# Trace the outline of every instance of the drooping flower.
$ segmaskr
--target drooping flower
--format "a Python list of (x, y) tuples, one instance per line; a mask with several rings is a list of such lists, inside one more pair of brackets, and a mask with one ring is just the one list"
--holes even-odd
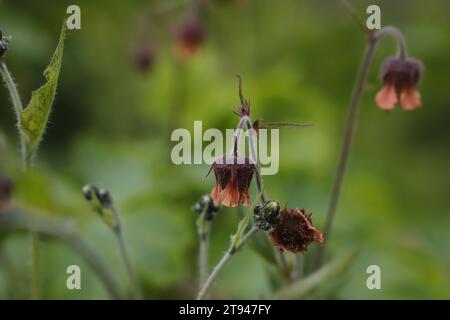
[(216, 180), (216, 183), (210, 194), (213, 200), (215, 205), (221, 204), (228, 207), (233, 207), (243, 204), (241, 205), (251, 206), (249, 189), (253, 175), (254, 175), (256, 168), (255, 164), (247, 157), (229, 155), (227, 156), (222, 156), (214, 162), (211, 168), (214, 172)]
[(187, 59), (191, 57), (197, 53), (201, 47), (203, 43), (206, 34), (205, 29), (198, 19), (188, 20), (184, 22), (179, 25), (176, 31), (176, 53), (179, 58), (183, 59)]
[(279, 223), (275, 225), (269, 233), (269, 236), (273, 244), (281, 249), (295, 253), (306, 252), (309, 244), (314, 241), (322, 244), (324, 240), (323, 234), (312, 225), (311, 214), (306, 214), (303, 209), (293, 209), (283, 208), (280, 213), (280, 219)]
[(416, 86), (420, 79), (423, 69), (422, 63), (418, 60), (409, 58), (397, 57), (389, 57), (384, 60), (380, 70), (380, 77), (384, 84), (383, 88), (378, 92), (375, 99), (377, 104), (381, 109), (388, 110), (393, 109), (398, 102), (402, 105), (405, 110), (412, 110), (420, 106), (421, 106), (421, 94), (417, 91)]

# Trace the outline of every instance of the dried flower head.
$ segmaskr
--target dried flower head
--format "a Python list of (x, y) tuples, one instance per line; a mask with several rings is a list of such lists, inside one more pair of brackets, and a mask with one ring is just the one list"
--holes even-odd
[(250, 199), (250, 194), (249, 189), (251, 181), (256, 169), (255, 164), (249, 159), (250, 158), (230, 155), (228, 156), (222, 156), (214, 162), (211, 168), (214, 172), (216, 180), (216, 183), (210, 194), (213, 200), (215, 205), (221, 204), (228, 207), (234, 207), (242, 204), (247, 206), (251, 206)]
[(376, 102), (379, 107), (386, 110), (392, 110), (399, 101), (405, 110), (411, 110), (421, 106), (421, 98), (420, 93), (416, 90), (416, 86), (423, 72), (423, 64), (418, 60), (409, 58), (397, 57), (389, 57), (384, 60), (380, 70), (380, 76), (385, 86), (376, 94)]
[(179, 25), (176, 31), (176, 52), (179, 57), (183, 59), (190, 58), (198, 52), (202, 45), (206, 34), (205, 29), (198, 19), (190, 20), (184, 22)]
[(293, 209), (283, 208), (280, 213), (280, 220), (278, 224), (273, 227), (269, 234), (269, 236), (273, 244), (281, 249), (295, 253), (306, 252), (308, 246), (311, 242), (315, 241), (321, 244), (324, 240), (322, 233), (319, 231), (312, 225), (311, 214), (306, 214), (303, 209)]
[(220, 208), (218, 205), (215, 205), (210, 195), (203, 195), (194, 205), (192, 210), (198, 214), (202, 214), (206, 209), (205, 214), (205, 219), (210, 221), (213, 220), (213, 219)]

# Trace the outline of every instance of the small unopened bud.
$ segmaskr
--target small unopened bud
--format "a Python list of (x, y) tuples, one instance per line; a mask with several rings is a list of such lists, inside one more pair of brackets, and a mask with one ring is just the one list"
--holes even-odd
[(0, 30), (0, 58), (5, 54), (8, 49), (11, 38), (7, 36), (3, 36), (2, 32)]
[(112, 206), (113, 204), (112, 196), (108, 190), (104, 189), (100, 188), (102, 189), (98, 189), (98, 193), (96, 194), (100, 202), (103, 207), (108, 208)]
[(209, 195), (203, 195), (194, 205), (192, 209), (198, 214), (202, 214), (205, 209), (205, 219), (210, 221), (214, 218), (220, 207), (215, 205), (212, 199)]
[(86, 185), (82, 187), (82, 192), (84, 196), (87, 201), (92, 201), (93, 197), (93, 193), (92, 188), (95, 187), (90, 185)]
[(258, 204), (254, 209), (254, 218), (255, 224), (258, 228), (266, 231), (272, 229), (274, 225), (278, 224), (280, 219), (279, 215), (280, 211), (280, 206), (278, 202), (271, 200), (266, 201), (266, 202)]
[(119, 224), (118, 218), (114, 211), (114, 206), (112, 197), (109, 191), (103, 188), (99, 188), (94, 185), (88, 184), (82, 187), (82, 191), (85, 198), (91, 205), (92, 209), (101, 217), (104, 222), (115, 230), (118, 228)]

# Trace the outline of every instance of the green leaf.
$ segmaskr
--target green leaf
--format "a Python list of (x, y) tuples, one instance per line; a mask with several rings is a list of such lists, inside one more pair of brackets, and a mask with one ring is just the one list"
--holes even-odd
[(253, 216), (253, 211), (251, 210), (239, 221), (238, 226), (236, 233), (231, 236), (231, 243), (233, 248), (238, 248), (240, 245), (243, 236)]
[(25, 153), (28, 161), (37, 149), (44, 133), (55, 95), (60, 71), (64, 47), (64, 41), (66, 33), (66, 26), (64, 22), (60, 35), (59, 42), (49, 65), (45, 70), (43, 74), (47, 81), (46, 83), (37, 90), (32, 92), (32, 95), (29, 103), (20, 116), (20, 128), (25, 138)]
[(336, 278), (344, 275), (350, 268), (358, 255), (359, 255), (360, 249), (354, 249), (352, 252), (345, 256), (337, 259), (311, 274), (305, 278), (299, 280), (275, 293), (272, 297), (272, 299), (302, 299), (309, 298), (314, 293), (324, 288)]

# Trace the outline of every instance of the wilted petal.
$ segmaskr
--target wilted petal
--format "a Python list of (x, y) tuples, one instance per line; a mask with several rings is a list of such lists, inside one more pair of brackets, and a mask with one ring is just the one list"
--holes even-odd
[(389, 110), (393, 109), (397, 102), (398, 101), (394, 85), (387, 83), (377, 94), (375, 99), (377, 104), (380, 108), (385, 110)]
[(407, 110), (412, 110), (420, 106), (421, 106), (421, 96), (419, 92), (414, 88), (409, 88), (401, 92), (400, 97), (400, 102), (404, 109)]
[(312, 225), (311, 219), (311, 215), (307, 215), (303, 209), (288, 209), (286, 208), (281, 210), (280, 215), (280, 220), (272, 229), (269, 233), (269, 237), (273, 244), (283, 250), (297, 253), (306, 252), (310, 243), (314, 241), (321, 244), (324, 240), (323, 234)]

